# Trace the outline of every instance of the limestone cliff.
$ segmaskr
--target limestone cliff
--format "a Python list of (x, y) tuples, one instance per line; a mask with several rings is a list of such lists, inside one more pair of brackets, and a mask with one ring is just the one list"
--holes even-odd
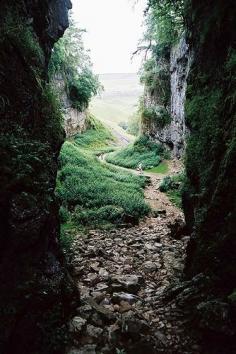
[(53, 94), (47, 83), (47, 65), (53, 44), (63, 33), (68, 24), (68, 9), (72, 6), (69, 0), (42, 1), (30, 0), (7, 1), (2, 0), (0, 4), (0, 47), (1, 51), (0, 62), (0, 159), (1, 163), (0, 186), (0, 281), (1, 285), (0, 304), (1, 319), (0, 328), (0, 353), (22, 353), (61, 353), (65, 340), (65, 323), (69, 313), (68, 300), (73, 295), (73, 288), (63, 266), (63, 260), (58, 245), (59, 222), (58, 217), (58, 209), (54, 196), (54, 192), (57, 170), (57, 159), (64, 136), (60, 121), (60, 114)]
[(53, 84), (57, 91), (58, 91), (63, 111), (63, 124), (66, 134), (67, 137), (73, 136), (77, 133), (82, 132), (86, 129), (87, 125), (87, 121), (89, 113), (87, 109), (82, 110), (84, 111), (79, 111), (78, 109), (74, 108), (72, 103), (67, 93), (65, 79), (64, 81), (62, 75), (58, 74), (53, 78)]
[[(191, 54), (185, 36), (183, 36), (176, 45), (171, 48), (169, 56), (165, 61), (159, 61), (158, 66), (161, 71), (165, 65), (165, 70), (168, 70), (168, 74), (165, 79), (166, 79), (170, 96), (168, 101), (164, 107), (171, 118), (164, 124), (160, 125), (158, 119), (142, 119), (142, 128), (141, 126), (142, 133), (149, 135), (155, 140), (168, 146), (171, 151), (173, 156), (178, 158), (182, 157), (185, 150), (186, 141), (186, 137), (188, 133), (188, 129), (186, 127), (184, 109), (187, 81), (191, 60)], [(145, 105), (148, 107), (152, 106), (154, 107), (160, 104), (161, 97), (163, 93), (155, 94), (148, 89), (145, 89)]]

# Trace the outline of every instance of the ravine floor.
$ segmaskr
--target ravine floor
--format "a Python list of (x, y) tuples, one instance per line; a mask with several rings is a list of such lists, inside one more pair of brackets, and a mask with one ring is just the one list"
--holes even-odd
[[(150, 174), (151, 183), (145, 190), (145, 197), (155, 212), (135, 227), (117, 229), (108, 232), (95, 230), (91, 231), (86, 235), (78, 235), (73, 242), (71, 260), (74, 276), (81, 295), (81, 305), (77, 310), (77, 314), (70, 323), (70, 329), (73, 339), (73, 347), (68, 348), (67, 354), (84, 354), (113, 353), (118, 354), (131, 353), (135, 354), (166, 353), (196, 354), (201, 352), (199, 347), (192, 338), (188, 330), (188, 324), (184, 312), (177, 304), (175, 298), (166, 297), (168, 288), (180, 282), (184, 266), (185, 252), (188, 237), (173, 238), (171, 230), (183, 222), (183, 214), (179, 209), (172, 205), (167, 196), (157, 189), (162, 178), (160, 175)], [(173, 161), (171, 168), (171, 173), (176, 173), (179, 169)]]

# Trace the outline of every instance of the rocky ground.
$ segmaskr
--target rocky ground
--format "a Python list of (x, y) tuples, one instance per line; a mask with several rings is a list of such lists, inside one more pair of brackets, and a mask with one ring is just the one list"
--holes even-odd
[[(160, 175), (150, 175), (151, 184), (145, 189), (146, 200), (151, 204), (153, 211), (151, 215), (141, 222), (139, 226), (128, 228), (122, 228), (110, 231), (102, 231), (94, 230), (85, 235), (78, 235), (74, 240), (72, 248), (71, 261), (74, 276), (81, 294), (81, 305), (77, 310), (77, 314), (70, 323), (70, 330), (74, 343), (74, 347), (68, 349), (68, 354), (125, 353), (141, 354), (160, 353), (182, 353), (194, 354), (202, 353), (188, 329), (188, 320), (185, 312), (178, 303), (178, 299), (172, 295), (178, 287), (182, 278), (186, 245), (189, 238), (181, 234), (183, 219), (181, 211), (171, 204), (166, 195), (157, 190), (161, 179)], [(177, 172), (178, 168), (172, 164), (171, 173)]]

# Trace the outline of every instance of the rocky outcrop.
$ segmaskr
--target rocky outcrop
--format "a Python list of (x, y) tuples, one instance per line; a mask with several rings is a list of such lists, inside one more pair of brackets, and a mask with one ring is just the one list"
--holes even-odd
[(0, 279), (1, 286), (0, 301), (1, 322), (0, 327), (0, 353), (61, 353), (66, 339), (65, 324), (70, 313), (69, 304), (74, 291), (69, 277), (63, 264), (63, 259), (58, 244), (59, 225), (57, 204), (54, 197), (54, 192), (57, 170), (57, 158), (64, 139), (64, 133), (60, 125), (60, 114), (47, 81), (47, 64), (53, 44), (62, 34), (68, 24), (68, 8), (72, 7), (68, 0), (48, 1), (34, 1), (30, 0), (8, 1), (2, 0), (0, 6), (0, 46), (1, 50), (0, 65), (0, 159), (1, 163), (0, 188)]
[(75, 135), (76, 133), (80, 133), (86, 130), (87, 126), (87, 121), (89, 113), (88, 110), (80, 111), (78, 109), (74, 108), (73, 107), (72, 103), (68, 96), (66, 88), (66, 84), (62, 76), (58, 74), (53, 79), (53, 84), (57, 90), (59, 94), (63, 109), (63, 123), (67, 138), (68, 137)]
[(186, 139), (188, 132), (185, 122), (185, 108), (184, 110), (186, 96), (187, 80), (190, 68), (191, 60), (192, 57), (185, 37), (184, 35), (176, 46), (172, 48), (171, 55), (170, 65), (171, 81), (171, 116), (172, 120), (169, 129), (170, 137), (170, 141), (173, 145), (173, 152), (174, 156), (178, 158), (182, 156), (185, 150), (186, 144)]
[[(160, 126), (157, 120), (153, 119), (148, 121), (142, 122), (142, 132), (150, 136), (155, 140), (168, 146), (174, 157), (181, 158), (185, 150), (186, 141), (186, 137), (188, 133), (188, 129), (186, 128), (185, 119), (184, 108), (186, 92), (187, 82), (191, 61), (191, 54), (184, 35), (180, 40), (178, 44), (172, 47), (170, 54), (170, 61), (168, 66), (169, 74), (167, 78), (170, 89), (170, 102), (166, 108), (170, 116), (170, 123), (164, 125), (164, 127)], [(148, 107), (158, 105), (160, 100), (160, 93), (158, 96), (150, 94), (147, 90), (145, 96), (145, 105)], [(158, 64), (162, 69), (163, 63)]]

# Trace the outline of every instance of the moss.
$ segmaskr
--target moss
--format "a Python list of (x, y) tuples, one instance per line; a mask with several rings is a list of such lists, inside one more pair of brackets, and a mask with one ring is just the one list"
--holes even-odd
[[(57, 166), (57, 158), (64, 135), (61, 126), (60, 109), (52, 92), (47, 83), (46, 67), (47, 57), (41, 46), (49, 52), (52, 42), (47, 42), (48, 38), (38, 38), (33, 26), (38, 28), (38, 34), (45, 34), (44, 24), (48, 3), (43, 4), (21, 1), (8, 1), (3, 0), (1, 4), (1, 18), (0, 41), (1, 50), (0, 65), (1, 80), (0, 107), (1, 120), (0, 153), (1, 172), (0, 179), (1, 188), (0, 197), (0, 208), (1, 230), (0, 238), (1, 248), (5, 260), (1, 264), (1, 307), (14, 309), (12, 314), (2, 314), (1, 331), (0, 352), (29, 353), (27, 352), (61, 353), (64, 342), (57, 336), (63, 337), (63, 325), (67, 320), (66, 302), (63, 284), (63, 271), (57, 239), (59, 232), (58, 209), (54, 194)], [(36, 11), (38, 16), (32, 20)], [(14, 335), (15, 341), (10, 340)]]
[(60, 146), (63, 141), (65, 136), (63, 126), (63, 117), (61, 109), (61, 105), (58, 98), (50, 84), (46, 84), (42, 90), (42, 95), (39, 104), (39, 108), (41, 112), (41, 121), (38, 125), (39, 130), (38, 133), (43, 132), (43, 135), (41, 135), (41, 139), (49, 141), (53, 146)]
[[(235, 141), (236, 125), (236, 84), (235, 75), (236, 55), (233, 49), (235, 39), (234, 30), (235, 9), (227, 3), (217, 0), (212, 8), (209, 2), (200, 1), (192, 3), (191, 11), (196, 15), (191, 18), (193, 22), (190, 31), (196, 59), (193, 63), (188, 81), (186, 108), (186, 120), (191, 133), (188, 141), (186, 153), (186, 161), (187, 181), (185, 185), (185, 196), (188, 201), (185, 210), (187, 223), (194, 225), (195, 237), (194, 245), (189, 253), (188, 275), (207, 271), (218, 275), (222, 282), (222, 287), (227, 291), (232, 288), (232, 279), (235, 279), (236, 275), (232, 265), (235, 257), (235, 222), (232, 217), (235, 213), (235, 184), (236, 180), (234, 164), (236, 157)], [(194, 224), (191, 219), (194, 214)]]
[(13, 8), (9, 6), (0, 31), (0, 43), (6, 41), (12, 45), (16, 46), (19, 51), (24, 59), (27, 60), (27, 64), (31, 64), (31, 65), (35, 70), (43, 69), (45, 63), (44, 60), (44, 53), (34, 32), (32, 25), (28, 24), (26, 19), (21, 15), (19, 10), (15, 7)]

